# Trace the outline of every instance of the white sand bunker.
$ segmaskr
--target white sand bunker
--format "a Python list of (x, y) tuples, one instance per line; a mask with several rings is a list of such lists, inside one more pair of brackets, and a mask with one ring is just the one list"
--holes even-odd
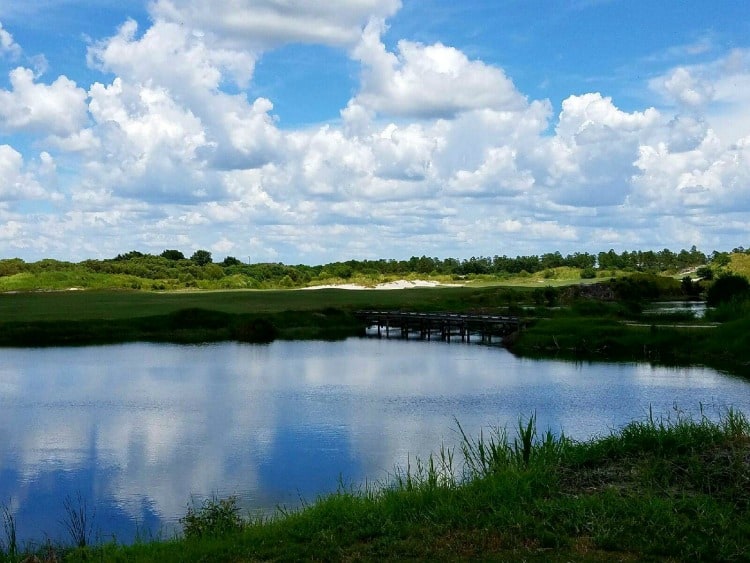
[(307, 290), (326, 289), (366, 290), (395, 290), (422, 287), (460, 287), (460, 284), (442, 284), (436, 281), (416, 280), (403, 280), (381, 283), (373, 287), (368, 287), (356, 284), (324, 285), (302, 288)]

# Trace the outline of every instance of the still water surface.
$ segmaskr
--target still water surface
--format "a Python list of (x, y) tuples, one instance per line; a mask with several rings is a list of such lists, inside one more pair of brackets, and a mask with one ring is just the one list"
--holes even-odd
[(539, 426), (583, 440), (647, 416), (650, 405), (655, 413), (675, 416), (675, 407), (697, 414), (701, 404), (713, 417), (732, 405), (750, 414), (750, 382), (703, 368), (657, 368), (642, 364), (585, 364), (517, 359), (500, 347), (434, 342), (366, 339), (352, 339), (341, 342), (277, 342), (263, 346), (229, 343), (201, 346), (130, 344), (104, 347), (0, 350), (0, 503), (12, 508), (21, 540), (65, 540), (63, 500), (80, 494), (94, 512), (95, 539), (131, 542), (137, 533), (147, 536), (173, 534), (191, 497), (238, 494), (244, 508), (271, 511), (277, 505), (293, 507), (336, 489), (338, 482), (355, 485), (387, 479), (394, 469), (457, 442), (456, 419), (472, 437), (488, 426), (515, 427), (518, 417), (537, 413)]

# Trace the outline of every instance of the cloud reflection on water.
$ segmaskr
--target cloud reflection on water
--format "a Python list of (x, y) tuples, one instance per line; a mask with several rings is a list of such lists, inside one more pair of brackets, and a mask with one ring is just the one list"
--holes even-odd
[[(113, 532), (120, 541), (131, 541), (137, 525), (156, 533), (166, 523), (167, 531), (184, 512), (191, 494), (201, 496), (239, 494), (245, 507), (270, 510), (278, 504), (293, 506), (336, 488), (339, 478), (353, 485), (385, 479), (394, 468), (457, 441), (454, 416), (472, 436), (491, 424), (514, 427), (518, 417), (537, 412), (539, 426), (584, 439), (645, 415), (652, 404), (656, 412), (668, 412), (674, 403), (696, 411), (700, 402), (723, 407), (748, 394), (749, 383), (699, 368), (673, 370), (628, 364), (591, 365), (521, 360), (498, 348), (453, 344), (354, 339), (343, 342), (279, 342), (266, 346), (231, 344), (184, 346), (142, 344), (70, 349), (4, 350), (0, 367), (0, 502), (11, 503), (24, 538), (60, 537), (63, 498), (80, 492), (97, 505), (97, 525), (106, 539)], [(748, 412), (748, 402), (735, 405)]]

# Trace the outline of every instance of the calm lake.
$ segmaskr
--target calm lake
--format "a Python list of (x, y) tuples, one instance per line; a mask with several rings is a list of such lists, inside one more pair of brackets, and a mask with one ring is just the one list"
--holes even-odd
[(646, 418), (650, 405), (655, 413), (675, 417), (678, 409), (697, 415), (701, 406), (714, 419), (730, 405), (750, 414), (750, 382), (705, 368), (658, 368), (643, 364), (585, 364), (517, 359), (501, 347), (473, 344), (367, 339), (332, 342), (276, 342), (265, 346), (230, 343), (200, 346), (133, 344), (102, 347), (0, 350), (0, 502), (14, 513), (21, 541), (68, 540), (64, 525), (64, 499), (82, 497), (93, 514), (94, 540), (130, 542), (139, 534), (146, 537), (171, 536), (192, 497), (238, 495), (244, 509), (272, 511), (278, 505), (293, 507), (336, 489), (339, 482), (354, 486), (387, 480), (395, 469), (458, 441), (456, 419), (472, 437), (491, 426), (515, 427), (518, 417), (538, 413), (538, 427), (582, 439), (604, 434), (632, 420)]

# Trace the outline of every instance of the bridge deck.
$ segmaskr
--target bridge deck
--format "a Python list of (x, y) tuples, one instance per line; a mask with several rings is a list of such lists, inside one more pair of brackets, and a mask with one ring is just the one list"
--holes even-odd
[(434, 335), (450, 342), (452, 336), (460, 337), (462, 341), (470, 342), (472, 334), (478, 334), (484, 342), (491, 341), (493, 336), (504, 337), (523, 328), (523, 322), (519, 317), (498, 315), (442, 312), (373, 311), (373, 310), (355, 312), (358, 317), (367, 323), (369, 327), (377, 327), (377, 336), (391, 337), (391, 331), (403, 338), (407, 338), (411, 335), (416, 335), (420, 338), (430, 340)]

